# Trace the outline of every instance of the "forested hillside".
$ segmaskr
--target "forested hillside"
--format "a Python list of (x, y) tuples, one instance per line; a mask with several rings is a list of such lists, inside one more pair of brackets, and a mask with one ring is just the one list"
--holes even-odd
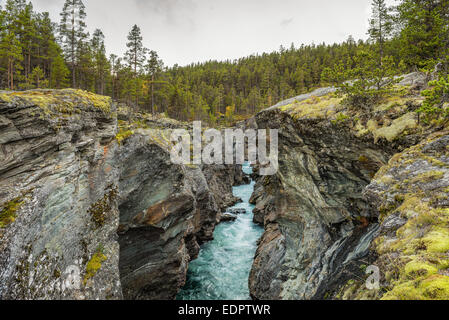
[(328, 45), (324, 44), (281, 47), (277, 52), (258, 54), (232, 61), (211, 61), (183, 66), (166, 67), (155, 51), (144, 47), (140, 28), (136, 24), (123, 41), (123, 47), (128, 49), (123, 57), (112, 54), (107, 55), (102, 30), (96, 29), (91, 36), (86, 30), (86, 11), (82, 0), (66, 0), (61, 12), (61, 21), (51, 21), (48, 13), (35, 13), (32, 3), (25, 0), (8, 0), (3, 2), (0, 14), (0, 87), (9, 90), (24, 90), (34, 88), (59, 88), (74, 87), (110, 96), (139, 110), (150, 112), (163, 112), (171, 117), (183, 120), (201, 119), (213, 124), (224, 121), (231, 122), (252, 114), (283, 99), (307, 92), (316, 87), (331, 84), (341, 86), (347, 79), (364, 79), (350, 88), (342, 88), (342, 93), (359, 96), (374, 85), (379, 89), (367, 95), (378, 95), (384, 85), (379, 80), (409, 71), (418, 70), (431, 73), (438, 65), (440, 86), (432, 104), (426, 107), (428, 111), (447, 97), (447, 79), (449, 43), (449, 0), (399, 0), (394, 8), (388, 8), (383, 0), (373, 0), (373, 12), (366, 40), (355, 41), (350, 35), (344, 43)]

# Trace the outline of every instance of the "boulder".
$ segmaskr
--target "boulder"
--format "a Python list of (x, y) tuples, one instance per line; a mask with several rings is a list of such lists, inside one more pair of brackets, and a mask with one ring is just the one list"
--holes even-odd
[(220, 222), (224, 222), (235, 221), (237, 218), (237, 216), (233, 214), (229, 213), (223, 213), (219, 215), (219, 217), (218, 221)]
[(227, 211), (232, 214), (236, 215), (245, 214), (247, 213), (246, 209), (242, 208), (231, 208), (233, 209), (228, 209)]

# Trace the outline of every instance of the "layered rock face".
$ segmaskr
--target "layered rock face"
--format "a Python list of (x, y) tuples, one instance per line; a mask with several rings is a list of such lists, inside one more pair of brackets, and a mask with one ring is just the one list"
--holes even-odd
[(0, 182), (1, 186), (0, 197), (1, 208), (0, 221), (0, 299), (118, 299), (122, 297), (118, 267), (119, 248), (116, 234), (119, 218), (117, 206), (118, 184), (118, 170), (114, 164), (117, 148), (115, 141), (116, 123), (113, 107), (109, 99), (74, 90), (48, 91), (0, 94)]
[(163, 129), (177, 127), (177, 123), (168, 119), (149, 119), (145, 126), (141, 120), (136, 131), (118, 129), (116, 110), (110, 99), (78, 90), (34, 90), (36, 91), (0, 93), (0, 211), (0, 299), (173, 299), (184, 282), (189, 261), (197, 256), (200, 243), (211, 239), (217, 220), (217, 214), (237, 200), (232, 195), (232, 186), (242, 180), (241, 168), (226, 166), (199, 167), (171, 164), (169, 137)]
[[(368, 290), (360, 279), (366, 279), (365, 270), (367, 266), (377, 261), (382, 272), (389, 274), (391, 267), (382, 269), (387, 264), (388, 258), (378, 258), (380, 253), (374, 244), (384, 239), (388, 228), (391, 239), (385, 241), (389, 244), (397, 240), (394, 235), (405, 221), (378, 219), (384, 207), (393, 210), (402, 203), (399, 199), (395, 207), (389, 206), (403, 180), (407, 180), (405, 172), (418, 179), (409, 179), (410, 188), (422, 187), (419, 174), (430, 175), (435, 168), (427, 166), (403, 169), (402, 175), (392, 168), (387, 176), (395, 182), (379, 187), (377, 179), (385, 181), (385, 166), (394, 155), (409, 147), (418, 143), (431, 132), (441, 128), (424, 129), (419, 124), (413, 109), (421, 98), (410, 92), (399, 94), (376, 106), (371, 115), (358, 114), (341, 104), (341, 99), (332, 94), (333, 89), (321, 89), (313, 93), (263, 111), (254, 118), (259, 128), (279, 128), (279, 170), (275, 176), (259, 177), (251, 200), (256, 206), (254, 220), (265, 225), (265, 233), (260, 241), (249, 280), (251, 295), (256, 299), (314, 299), (337, 298), (382, 298), (387, 291), (395, 289), (398, 279), (390, 277), (378, 291)], [(440, 188), (439, 198), (447, 197), (446, 174), (440, 172), (438, 180), (428, 188)], [(444, 167), (442, 157), (447, 155), (447, 148), (438, 150), (435, 162)], [(396, 251), (396, 256), (404, 265), (408, 259), (402, 252)], [(407, 240), (401, 243), (406, 247), (416, 235), (407, 234)], [(431, 275), (437, 274), (444, 264), (439, 267), (434, 263)], [(405, 157), (403, 161), (410, 164), (416, 160)], [(426, 234), (425, 228), (413, 232)], [(415, 204), (428, 205), (420, 199)], [(440, 208), (445, 200), (438, 201)], [(403, 194), (408, 190), (404, 184)], [(447, 248), (443, 246), (442, 251), (447, 252)], [(346, 287), (348, 283), (357, 285)]]
[(120, 198), (119, 202), (120, 218), (120, 269), (124, 296), (128, 299), (173, 299), (185, 282), (188, 262), (198, 256), (200, 243), (213, 239), (213, 233), (217, 220), (217, 215), (225, 208), (233, 204), (237, 200), (232, 195), (232, 185), (238, 183), (241, 175), (235, 168), (224, 166), (209, 166), (203, 168), (196, 166), (173, 165), (170, 160), (170, 154), (165, 143), (169, 137), (169, 132), (161, 132), (149, 130), (141, 130), (124, 142), (120, 154)]
[[(250, 279), (251, 294), (258, 299), (309, 299), (318, 298), (320, 285), (327, 285), (340, 269), (348, 254), (363, 255), (366, 248), (356, 248), (362, 236), (372, 231), (373, 227), (369, 226), (369, 217), (363, 219), (362, 214), (368, 203), (362, 198), (362, 190), (369, 182), (372, 174), (389, 158), (388, 154), (371, 143), (355, 140), (346, 130), (332, 127), (332, 124), (318, 121), (302, 121), (297, 123), (284, 113), (277, 111), (270, 111), (257, 116), (259, 128), (279, 128), (279, 171), (275, 176), (259, 178), (253, 200), (256, 202), (255, 221), (264, 223), (266, 230), (258, 248)], [(362, 155), (370, 159), (368, 164), (359, 160)]]
[(365, 283), (359, 279), (353, 279), (334, 292), (334, 297), (342, 299), (405, 299), (410, 300), (449, 299), (449, 196), (449, 130), (444, 130), (431, 135), (418, 144), (396, 155), (378, 172), (373, 180), (364, 191), (364, 196), (370, 200), (370, 212), (379, 218), (380, 226), (377, 237), (372, 243), (367, 260), (381, 270), (379, 288), (372, 290), (366, 290)]

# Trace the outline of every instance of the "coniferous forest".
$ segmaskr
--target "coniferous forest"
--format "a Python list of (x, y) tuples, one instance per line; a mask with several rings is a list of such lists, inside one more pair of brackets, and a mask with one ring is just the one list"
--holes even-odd
[[(366, 39), (356, 40), (349, 36), (345, 42), (336, 44), (318, 44), (282, 47), (275, 52), (254, 55), (231, 61), (210, 61), (183, 66), (166, 67), (156, 51), (144, 47), (140, 28), (136, 25), (130, 30), (127, 39), (123, 39), (123, 45), (127, 50), (123, 57), (107, 53), (104, 42), (105, 38), (101, 30), (97, 28), (91, 35), (87, 32), (85, 7), (82, 0), (66, 0), (61, 10), (60, 21), (51, 21), (48, 13), (35, 11), (31, 2), (24, 0), (6, 0), (0, 10), (0, 88), (7, 90), (24, 90), (36, 88), (77, 88), (105, 95), (145, 112), (164, 113), (170, 117), (182, 120), (202, 119), (212, 125), (223, 119), (241, 119), (277, 102), (325, 85), (342, 85), (345, 93), (365, 96), (362, 102), (380, 92), (381, 86), (375, 92), (367, 93), (367, 88), (371, 88), (382, 79), (412, 71), (433, 72), (437, 66), (439, 74), (425, 111), (439, 113), (438, 104), (447, 96), (449, 43), (449, 0), (400, 0), (395, 7), (387, 7), (384, 0), (372, 0), (372, 16)], [(342, 83), (350, 79), (366, 79), (363, 84), (349, 88)]]

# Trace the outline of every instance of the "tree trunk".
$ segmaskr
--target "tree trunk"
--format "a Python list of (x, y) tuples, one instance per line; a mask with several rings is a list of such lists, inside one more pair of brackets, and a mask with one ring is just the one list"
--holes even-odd
[(14, 90), (14, 62), (15, 61), (11, 60), (11, 90)]
[(75, 88), (76, 86), (75, 64), (75, 8), (76, 7), (72, 6), (72, 24), (71, 37), (71, 41), (72, 67), (72, 87)]
[(7, 86), (10, 90), (11, 88), (11, 66), (10, 59), (8, 59), (8, 70), (7, 74), (8, 72)]
[(152, 115), (154, 115), (154, 75), (152, 75), (151, 93), (152, 107)]

